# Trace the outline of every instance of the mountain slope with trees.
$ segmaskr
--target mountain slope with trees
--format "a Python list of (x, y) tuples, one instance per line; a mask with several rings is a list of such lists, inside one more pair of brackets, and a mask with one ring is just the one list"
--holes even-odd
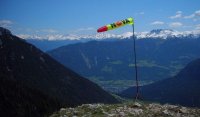
[[(70, 68), (80, 74), (96, 82), (105, 88), (110, 86), (118, 89), (122, 88), (123, 89), (128, 87), (134, 84), (133, 80), (135, 75), (134, 68), (133, 39), (123, 39), (125, 40), (105, 41), (90, 41), (92, 42), (74, 44), (61, 47), (48, 52), (48, 54), (64, 65)], [(185, 37), (171, 37), (166, 39), (154, 38), (139, 39), (136, 41), (137, 61), (138, 65), (139, 79), (142, 85), (167, 78), (176, 75), (186, 64), (200, 56), (199, 49), (200, 51), (200, 38), (195, 38), (191, 36)]]
[[(196, 107), (200, 107), (200, 63), (200, 59), (198, 59), (191, 62), (175, 76), (170, 78), (159, 81), (149, 85), (143, 86), (140, 87), (140, 90), (141, 98), (148, 101), (154, 101), (164, 103), (180, 104), (180, 105)], [(134, 87), (132, 87), (122, 92), (121, 95), (129, 98), (133, 98), (134, 97), (136, 92), (136, 88)]]
[[(22, 113), (26, 111), (26, 107), (31, 110), (32, 106), (37, 106), (33, 108), (42, 108), (49, 105), (46, 111), (51, 108), (54, 109), (61, 104), (68, 107), (75, 106), (86, 103), (95, 103), (99, 102), (104, 103), (116, 103), (118, 102), (115, 98), (105, 91), (100, 88), (99, 86), (88, 80), (62, 65), (48, 55), (38, 49), (34, 46), (25, 42), (25, 41), (11, 34), (12, 33), (8, 30), (0, 27), (0, 77), (2, 81), (1, 83), (5, 83), (4, 85), (2, 84), (0, 94), (4, 100), (0, 105), (2, 109), (8, 109), (6, 104), (10, 105), (13, 101), (13, 108), (17, 107), (21, 105)], [(53, 100), (50, 104), (46, 104), (52, 99)], [(50, 106), (55, 105), (58, 101), (58, 105), (54, 107)], [(36, 109), (37, 113), (43, 113)], [(16, 98), (11, 96), (16, 95)], [(13, 87), (13, 90), (9, 89)], [(18, 111), (17, 109), (12, 111)], [(19, 114), (15, 116), (20, 116)], [(41, 104), (44, 102), (44, 105)]]

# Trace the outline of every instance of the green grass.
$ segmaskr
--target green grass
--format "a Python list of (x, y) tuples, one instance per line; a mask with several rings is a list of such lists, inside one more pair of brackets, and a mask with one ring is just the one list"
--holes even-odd
[(112, 69), (112, 67), (105, 65), (107, 66), (104, 66), (101, 70), (101, 71), (106, 72), (112, 73), (110, 72), (114, 71)]
[(123, 64), (123, 62), (119, 60), (115, 61), (110, 62), (110, 64), (118, 65)]
[[(135, 86), (136, 82), (135, 84), (135, 80), (103, 80), (102, 81), (103, 77), (92, 76), (87, 78), (89, 79), (93, 82), (97, 84), (101, 87), (111, 92), (119, 91), (120, 93), (120, 91), (128, 88), (132, 86)], [(146, 80), (142, 81), (139, 81), (140, 86), (150, 84), (154, 82), (150, 80), (146, 81), (148, 80)]]
[[(156, 64), (155, 61), (139, 60), (137, 63), (138, 67), (147, 67), (151, 68), (152, 67), (156, 67), (164, 69), (168, 69), (170, 68), (160, 65)], [(131, 63), (127, 66), (131, 67), (135, 67), (135, 64)]]
[(173, 76), (177, 74), (180, 70), (184, 68), (184, 65), (180, 63), (177, 61), (173, 61), (171, 62), (169, 67), (171, 68), (169, 69), (174, 69), (170, 72), (170, 76)]

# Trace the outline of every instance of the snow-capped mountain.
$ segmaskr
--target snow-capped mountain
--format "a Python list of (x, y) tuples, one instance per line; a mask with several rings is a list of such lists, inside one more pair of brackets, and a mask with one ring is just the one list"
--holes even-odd
[(182, 32), (176, 31), (169, 29), (157, 29), (153, 30), (149, 32), (144, 32), (136, 33), (136, 37), (139, 39), (150, 38), (158, 38), (165, 39), (170, 38), (177, 37), (177, 38), (190, 36), (191, 37), (195, 38), (200, 37), (200, 31), (194, 30), (196, 31), (186, 31)]
[[(52, 40), (96, 40), (113, 39), (125, 39), (130, 38), (133, 34), (132, 32), (128, 32), (121, 34), (113, 34), (109, 33), (105, 32), (107, 33), (100, 33), (88, 35), (79, 35), (73, 34), (63, 35), (59, 34), (51, 35), (40, 36), (36, 35), (18, 34), (17, 36), (18, 36), (24, 39), (32, 39), (47, 40), (51, 41)], [(136, 39), (154, 38), (158, 38), (165, 39), (173, 37), (185, 37), (189, 36), (195, 38), (200, 37), (200, 30), (188, 31), (183, 31), (183, 32), (171, 30), (172, 29), (156, 29), (149, 32), (135, 32), (134, 35), (138, 38)]]
[(89, 40), (95, 40), (110, 39), (112, 38), (117, 39), (121, 39), (128, 38), (132, 36), (132, 32), (125, 32), (127, 33), (119, 34), (103, 33), (99, 33), (92, 35), (77, 35), (73, 34), (63, 35), (55, 34), (57, 35), (49, 35), (41, 36), (35, 35), (19, 34), (17, 36), (22, 38), (25, 39), (32, 39), (47, 40), (51, 40), (49, 41), (54, 40), (84, 40), (82, 39)]

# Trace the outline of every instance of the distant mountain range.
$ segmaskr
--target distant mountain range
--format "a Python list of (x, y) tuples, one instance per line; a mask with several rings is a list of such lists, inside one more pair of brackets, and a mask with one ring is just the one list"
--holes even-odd
[(62, 106), (76, 106), (81, 104), (90, 103), (114, 103), (118, 102), (115, 98), (108, 93), (92, 82), (82, 77), (71, 70), (65, 67), (53, 59), (48, 55), (38, 49), (34, 46), (15, 36), (11, 34), (9, 30), (0, 27), (0, 82), (0, 116), (27, 117), (42, 117), (59, 108)]
[(30, 43), (34, 45), (41, 50), (45, 52), (46, 51), (48, 51), (62, 46), (72, 44), (83, 42), (88, 41), (86, 40), (81, 41), (79, 40), (51, 40), (51, 41), (44, 39), (45, 40), (32, 39), (29, 39), (25, 40), (29, 43)]
[[(132, 32), (125, 32), (127, 33), (119, 34), (100, 33), (99, 33), (92, 35), (51, 35), (43, 37), (37, 36), (32, 36), (20, 35), (18, 36), (27, 40), (27, 42), (28, 42), (36, 46), (40, 49), (44, 51), (48, 51), (65, 45), (77, 43), (82, 42), (86, 42), (94, 40), (101, 41), (109, 41), (127, 39), (132, 38)], [(156, 29), (149, 32), (135, 32), (135, 34), (134, 34), (137, 39), (145, 39), (149, 38), (158, 39), (162, 39), (179, 38), (199, 38), (200, 36), (200, 32), (194, 31), (189, 31), (181, 32), (175, 31), (168, 29)]]
[[(152, 84), (140, 87), (140, 95), (143, 100), (150, 101), (154, 101), (164, 103), (180, 104), (180, 105), (196, 107), (200, 107), (200, 63), (200, 59), (198, 59), (191, 62), (175, 76), (161, 81), (156, 82)], [(136, 90), (135, 87), (132, 87), (122, 92), (121, 95), (126, 97), (133, 98), (135, 95)]]
[(137, 33), (135, 34), (138, 39), (153, 38), (165, 39), (176, 38), (199, 38), (200, 36), (200, 32), (198, 31), (186, 31), (182, 32), (176, 31), (169, 29), (155, 29), (149, 32), (143, 32)]
[[(73, 44), (62, 47), (46, 52), (51, 56), (64, 65), (70, 68), (80, 74), (96, 82), (106, 89), (114, 91), (119, 91), (131, 86), (134, 84), (134, 67), (133, 44), (133, 39), (122, 39), (124, 40), (106, 41), (92, 41), (84, 43)], [(176, 75), (186, 64), (195, 59), (199, 58), (200, 54), (199, 52), (200, 48), (200, 37), (185, 36), (187, 37), (173, 37), (165, 39), (158, 38), (154, 38), (138, 39), (136, 42), (137, 59), (140, 83), (141, 85), (151, 83), (155, 81), (160, 80)], [(156, 30), (151, 33), (159, 33), (163, 30)]]
[[(123, 39), (130, 38), (132, 36), (132, 32), (126, 32), (122, 34), (117, 34), (103, 33), (99, 33), (87, 35), (78, 35), (74, 34), (64, 35), (48, 35), (43, 37), (35, 35), (31, 36), (23, 35), (17, 35), (25, 39), (30, 39), (47, 40), (51, 41), (54, 40), (93, 40), (116, 39)], [(183, 32), (171, 30), (172, 29), (155, 29), (149, 32), (135, 32), (134, 36), (135, 35), (137, 39), (150, 38), (160, 38), (164, 39), (174, 37), (185, 37), (189, 36), (198, 37), (200, 36), (200, 32), (196, 30), (197, 31), (183, 31)]]

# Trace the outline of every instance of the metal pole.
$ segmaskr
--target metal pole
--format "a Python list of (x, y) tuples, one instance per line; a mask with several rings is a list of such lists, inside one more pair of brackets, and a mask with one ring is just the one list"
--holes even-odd
[(134, 50), (135, 64), (135, 74), (136, 88), (136, 95), (135, 100), (137, 100), (139, 95), (139, 87), (138, 83), (139, 85), (138, 80), (138, 76), (137, 63), (136, 49), (136, 41), (134, 35), (134, 25), (132, 25), (133, 31), (133, 36), (134, 46)]

